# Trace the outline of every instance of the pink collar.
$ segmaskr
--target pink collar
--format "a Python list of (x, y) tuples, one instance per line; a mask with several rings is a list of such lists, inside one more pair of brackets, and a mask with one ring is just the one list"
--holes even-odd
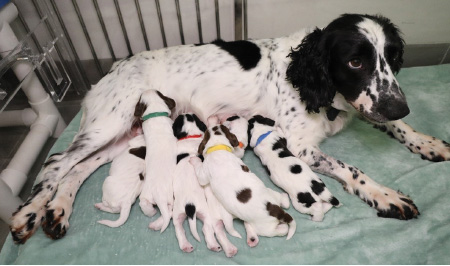
[(194, 138), (199, 138), (203, 136), (200, 134), (196, 135), (189, 135), (185, 137), (179, 139), (178, 141), (182, 141), (182, 140)]

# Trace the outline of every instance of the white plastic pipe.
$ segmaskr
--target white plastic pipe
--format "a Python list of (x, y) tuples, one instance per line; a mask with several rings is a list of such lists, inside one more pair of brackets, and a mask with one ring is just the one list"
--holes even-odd
[(30, 126), (35, 122), (37, 118), (37, 114), (30, 108), (26, 108), (22, 110), (18, 110), (4, 111), (0, 113), (0, 127), (17, 126)]
[(21, 199), (14, 195), (12, 193), (9, 187), (0, 179), (0, 218), (8, 224), (10, 224), (10, 218), (13, 212), (20, 206), (22, 202)]

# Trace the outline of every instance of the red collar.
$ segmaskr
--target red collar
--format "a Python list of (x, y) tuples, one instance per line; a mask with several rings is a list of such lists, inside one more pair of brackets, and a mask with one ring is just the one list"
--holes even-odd
[(178, 141), (181, 141), (186, 139), (195, 138), (199, 138), (203, 136), (204, 135), (199, 134), (197, 135), (189, 135), (185, 137), (179, 139)]

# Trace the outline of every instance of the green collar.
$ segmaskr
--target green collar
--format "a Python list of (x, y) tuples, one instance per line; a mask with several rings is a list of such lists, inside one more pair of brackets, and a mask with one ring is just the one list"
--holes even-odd
[(142, 117), (142, 121), (145, 121), (151, 118), (160, 117), (162, 116), (169, 117), (169, 113), (167, 112), (153, 112), (155, 113), (150, 113)]

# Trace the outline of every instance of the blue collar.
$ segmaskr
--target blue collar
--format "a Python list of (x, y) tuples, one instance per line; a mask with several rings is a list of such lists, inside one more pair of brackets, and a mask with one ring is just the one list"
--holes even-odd
[(260, 136), (259, 137), (257, 140), (256, 144), (255, 144), (254, 148), (258, 145), (271, 133), (273, 132), (271, 131), (269, 131), (265, 133)]

